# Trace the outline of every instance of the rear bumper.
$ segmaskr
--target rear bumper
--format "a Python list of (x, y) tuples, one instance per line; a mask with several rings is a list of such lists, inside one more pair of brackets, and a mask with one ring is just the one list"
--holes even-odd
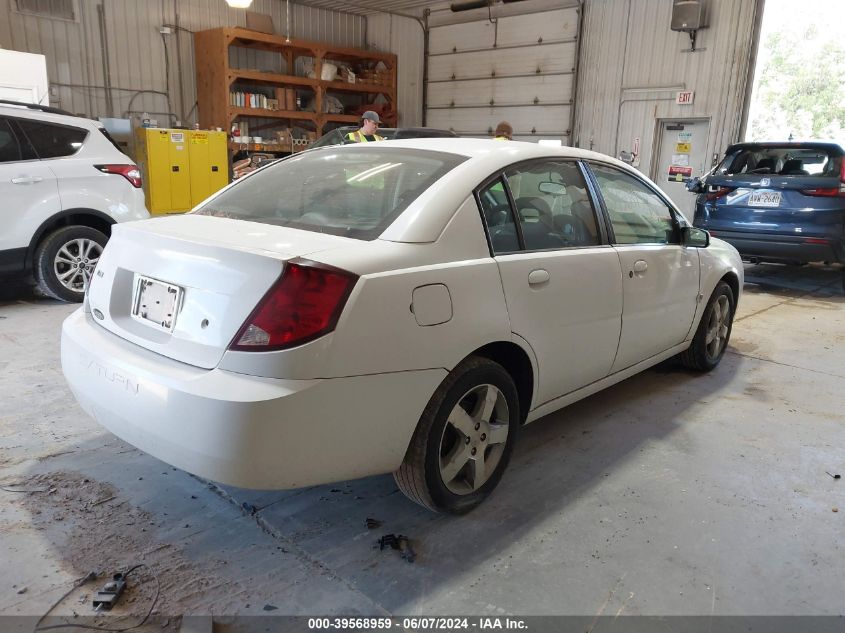
[(845, 248), (841, 239), (833, 239), (825, 238), (827, 243), (806, 243), (807, 238), (789, 235), (766, 235), (716, 230), (712, 230), (712, 235), (724, 240), (734, 246), (745, 259), (751, 258), (763, 261), (793, 263), (822, 262), (834, 262), (845, 263)]
[(61, 350), (62, 367), (69, 385), (83, 409), (114, 434), (151, 455), (196, 475), (231, 485), (262, 489), (293, 488), (390, 472), (400, 465), (421, 413), (447, 371), (438, 369), (333, 379), (284, 380), (255, 377), (218, 369), (204, 370), (162, 357), (109, 333), (80, 308), (63, 323)]

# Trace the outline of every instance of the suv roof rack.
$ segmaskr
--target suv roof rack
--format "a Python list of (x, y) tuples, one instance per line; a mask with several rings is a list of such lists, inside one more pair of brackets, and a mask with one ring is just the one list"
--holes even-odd
[(70, 116), (76, 116), (69, 112), (58, 108), (55, 108), (38, 104), (37, 104), (0, 99), (0, 105), (8, 105), (24, 107), (28, 109), (37, 110), (47, 113), (49, 113)]

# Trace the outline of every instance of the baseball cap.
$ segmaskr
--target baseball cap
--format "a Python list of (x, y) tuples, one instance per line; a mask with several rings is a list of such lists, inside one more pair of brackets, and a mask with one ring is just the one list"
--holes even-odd
[(370, 120), (376, 123), (380, 124), (380, 120), (378, 114), (373, 111), (365, 111), (362, 115), (362, 119)]

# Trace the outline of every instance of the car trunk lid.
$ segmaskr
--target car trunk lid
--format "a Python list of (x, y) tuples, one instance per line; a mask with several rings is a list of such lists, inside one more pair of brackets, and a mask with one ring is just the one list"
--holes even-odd
[(100, 260), (88, 293), (89, 306), (99, 324), (113, 333), (142, 347), (178, 361), (204, 368), (213, 368), (218, 364), (236, 333), (264, 295), (281, 274), (286, 260), (360, 242), (348, 238), (239, 220), (205, 216), (173, 216), (115, 226), (110, 240)]

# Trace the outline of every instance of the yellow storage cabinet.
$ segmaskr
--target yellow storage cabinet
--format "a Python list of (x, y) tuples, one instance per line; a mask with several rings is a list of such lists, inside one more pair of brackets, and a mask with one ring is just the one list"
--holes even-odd
[(137, 161), (142, 171), (147, 207), (151, 214), (158, 215), (185, 212), (228, 183), (228, 164), (226, 134), (222, 132), (145, 128), (139, 128), (136, 133), (136, 149)]
[(188, 150), (190, 166), (190, 177), (191, 207), (195, 206), (220, 189), (228, 184), (227, 141), (227, 135), (222, 132), (191, 131), (188, 143)]

